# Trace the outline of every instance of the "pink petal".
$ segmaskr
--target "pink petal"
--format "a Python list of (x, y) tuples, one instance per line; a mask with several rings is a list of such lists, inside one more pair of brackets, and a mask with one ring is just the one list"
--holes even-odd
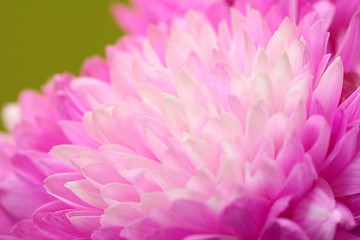
[(262, 240), (309, 240), (309, 238), (302, 228), (299, 225), (292, 221), (287, 219), (283, 219), (279, 218), (272, 222), (267, 225), (259, 239)]
[(95, 78), (102, 80), (106, 82), (110, 82), (109, 69), (105, 60), (99, 57), (95, 56), (86, 60), (83, 64), (81, 71), (81, 75), (88, 77)]
[(225, 208), (219, 217), (219, 225), (220, 231), (226, 233), (233, 234), (237, 236), (241, 239), (256, 239), (259, 235), (265, 223), (267, 214), (270, 208), (270, 203), (267, 199), (258, 197), (249, 197), (248, 196), (236, 200)]
[(359, 40), (360, 36), (360, 8), (357, 8), (356, 12), (354, 14), (351, 19), (350, 24), (349, 23), (343, 42), (342, 40), (342, 44), (338, 50), (337, 56), (338, 55), (340, 55), (343, 62), (345, 72), (352, 72), (356, 71), (358, 62), (359, 61), (360, 51), (360, 44)]
[(68, 219), (67, 214), (71, 211), (71, 207), (59, 201), (55, 201), (44, 205), (33, 213), (33, 220), (36, 227), (47, 236), (56, 239), (66, 239), (76, 237), (83, 237), (87, 235), (85, 234), (75, 228)]
[[(51, 239), (55, 240), (59, 240), (62, 238), (49, 238), (49, 237), (45, 235), (36, 228), (34, 226), (32, 221), (30, 220), (25, 220), (18, 222), (13, 228), (13, 233), (19, 238), (15, 238), (17, 239), (36, 240), (51, 240)], [(7, 238), (4, 239), (7, 240)], [(8, 239), (10, 240), (12, 238)]]
[(331, 186), (333, 190), (335, 196), (338, 197), (356, 194), (360, 193), (360, 187), (358, 179), (359, 179), (360, 169), (360, 159), (358, 155), (354, 160), (351, 161), (344, 171), (341, 172), (334, 180), (331, 184)]
[(304, 129), (302, 135), (302, 141), (305, 151), (310, 154), (314, 163), (315, 167), (318, 169), (327, 155), (330, 138), (330, 128), (327, 121), (321, 116), (311, 116), (305, 124)]

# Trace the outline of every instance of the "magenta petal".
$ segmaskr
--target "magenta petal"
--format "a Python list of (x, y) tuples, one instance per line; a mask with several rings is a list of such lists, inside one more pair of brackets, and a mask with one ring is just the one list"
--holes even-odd
[(341, 138), (344, 134), (346, 130), (346, 128), (345, 115), (343, 111), (338, 111), (334, 113), (331, 120), (331, 133), (329, 147), (329, 152), (332, 151), (335, 145)]
[(358, 88), (340, 105), (339, 109), (344, 111), (346, 119), (348, 123), (351, 123), (355, 121), (358, 121), (360, 117), (360, 88)]
[(36, 228), (33, 223), (32, 220), (25, 220), (21, 221), (16, 224), (13, 229), (13, 233), (20, 239), (33, 240), (61, 240), (61, 237), (57, 238), (52, 237), (48, 236), (45, 235)]
[(357, 65), (359, 61), (360, 57), (360, 8), (358, 8), (352, 17), (348, 28), (341, 46), (340, 47), (338, 55), (340, 55), (343, 62), (345, 72), (352, 72), (356, 71)]
[(13, 223), (13, 222), (12, 218), (8, 215), (8, 213), (1, 208), (0, 209), (0, 227), (1, 225), (0, 232), (0, 240), (1, 240), (1, 234), (5, 234), (9, 233), (12, 227)]
[(346, 232), (337, 232), (336, 236), (335, 236), (334, 240), (360, 240), (360, 236), (357, 236), (353, 234)]
[(270, 203), (267, 199), (258, 197), (244, 197), (234, 201), (224, 209), (219, 217), (219, 227), (220, 231), (224, 233), (233, 234), (240, 237), (240, 239), (256, 239), (261, 231), (265, 223), (267, 214), (270, 208)]
[(282, 219), (280, 218), (268, 224), (264, 230), (264, 231), (259, 239), (262, 240), (311, 240), (299, 225), (292, 221), (287, 219)]
[(33, 215), (33, 221), (35, 226), (42, 232), (47, 236), (54, 238), (61, 239), (67, 239), (75, 237), (84, 237), (87, 236), (78, 231), (70, 222), (66, 215), (69, 211), (70, 206), (67, 205), (58, 201), (55, 201), (45, 205), (38, 209)]
[(335, 196), (338, 197), (356, 194), (360, 193), (360, 156), (357, 156), (346, 168), (346, 169), (339, 174), (331, 184), (331, 186), (333, 190)]
[(18, 238), (14, 236), (4, 235), (0, 235), (0, 240), (18, 240)]
[(334, 178), (345, 169), (347, 165), (351, 162), (356, 152), (357, 144), (356, 140), (358, 135), (359, 129), (354, 127), (345, 134), (336, 145), (332, 151), (327, 157), (325, 161), (320, 169), (320, 176), (327, 180), (330, 184)]
[(188, 236), (187, 237), (182, 240), (237, 240), (238, 238), (234, 236), (225, 235), (217, 234), (196, 234)]

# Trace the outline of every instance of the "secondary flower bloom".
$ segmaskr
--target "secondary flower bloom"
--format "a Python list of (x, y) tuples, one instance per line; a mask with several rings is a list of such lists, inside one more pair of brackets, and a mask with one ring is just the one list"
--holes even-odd
[[(339, 105), (343, 80), (343, 64), (339, 57), (331, 59), (327, 53), (327, 26), (321, 18), (309, 12), (298, 25), (289, 18), (284, 18), (278, 28), (274, 30), (259, 11), (248, 8), (245, 16), (233, 8), (230, 20), (221, 21), (218, 28), (214, 28), (212, 20), (202, 14), (191, 11), (186, 14), (186, 18), (176, 18), (167, 26), (150, 26), (146, 36), (130, 36), (107, 48), (107, 61), (96, 58), (86, 61), (80, 78), (64, 75), (57, 76), (45, 87), (43, 96), (25, 92), (20, 101), (20, 122), (12, 130), (12, 138), (5, 137), (1, 145), (2, 161), (5, 171), (1, 173), (1, 219), (8, 227), (17, 222), (12, 228), (13, 237), (29, 239), (277, 239), (335, 239), (358, 239), (359, 193), (359, 134), (359, 89)], [(30, 215), (23, 210), (34, 211), (31, 218), (16, 222)], [(8, 111), (6, 116), (16, 116), (16, 111)], [(42, 187), (43, 179), (46, 192)]]
[[(0, 177), (1, 200), (0, 217), (1, 228), (0, 233), (9, 233), (13, 224), (21, 220), (29, 218), (36, 209), (46, 203), (54, 200), (43, 187), (43, 180), (51, 174), (70, 170), (61, 163), (48, 156), (48, 152), (53, 146), (70, 142), (63, 132), (66, 127), (64, 121), (70, 119), (76, 119), (79, 123), (73, 127), (80, 131), (82, 127), (80, 123), (83, 113), (91, 109), (86, 109), (87, 105), (80, 105), (81, 92), (94, 88), (101, 89), (102, 81), (108, 82), (108, 72), (105, 62), (99, 58), (95, 57), (84, 63), (83, 76), (93, 75), (97, 80), (88, 81), (86, 88), (81, 85), (81, 81), (72, 82), (75, 78), (68, 74), (58, 75), (54, 77), (50, 83), (44, 86), (42, 94), (29, 90), (23, 92), (20, 96), (18, 106), (10, 105), (4, 109), (4, 123), (13, 135), (2, 137), (0, 145), (1, 156), (0, 164), (2, 171)], [(79, 99), (75, 111), (72, 103)]]

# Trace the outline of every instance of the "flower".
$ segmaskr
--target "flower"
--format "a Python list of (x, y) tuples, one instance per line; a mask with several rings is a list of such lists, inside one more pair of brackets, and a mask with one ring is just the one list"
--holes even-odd
[[(43, 89), (44, 94), (24, 93), (20, 100), (19, 114), (11, 108), (6, 113), (7, 119), (18, 119), (11, 136), (5, 137), (0, 146), (5, 171), (1, 173), (1, 220), (7, 224), (6, 233), (13, 223), (12, 232), (14, 237), (30, 239), (230, 239), (291, 239), (357, 239), (359, 210), (357, 204), (359, 194), (358, 177), (359, 89), (340, 103), (343, 80), (343, 63), (340, 57), (332, 58), (326, 53), (328, 37), (326, 23), (314, 16), (313, 12), (306, 14), (298, 24), (289, 18), (284, 18), (277, 28), (273, 28), (260, 11), (248, 8), (245, 15), (235, 9), (215, 28), (212, 20), (202, 13), (187, 11), (186, 16), (173, 19), (168, 25), (150, 26), (146, 35), (131, 35), (108, 47), (106, 60), (92, 58), (84, 64), (82, 76), (75, 78), (67, 74), (57, 76)], [(31, 217), (25, 210), (34, 211)]]

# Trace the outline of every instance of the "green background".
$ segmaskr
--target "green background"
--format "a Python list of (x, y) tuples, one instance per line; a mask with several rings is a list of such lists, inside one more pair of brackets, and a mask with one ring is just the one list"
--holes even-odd
[(95, 55), (104, 55), (104, 49), (106, 45), (113, 43), (123, 34), (112, 19), (109, 13), (109, 6), (112, 1), (104, 0), (0, 0), (0, 79), (1, 83), (0, 92), (0, 106), (7, 102), (16, 101), (20, 91), (26, 88), (32, 88), (39, 89), (54, 73), (70, 72), (77, 75), (85, 58)]

